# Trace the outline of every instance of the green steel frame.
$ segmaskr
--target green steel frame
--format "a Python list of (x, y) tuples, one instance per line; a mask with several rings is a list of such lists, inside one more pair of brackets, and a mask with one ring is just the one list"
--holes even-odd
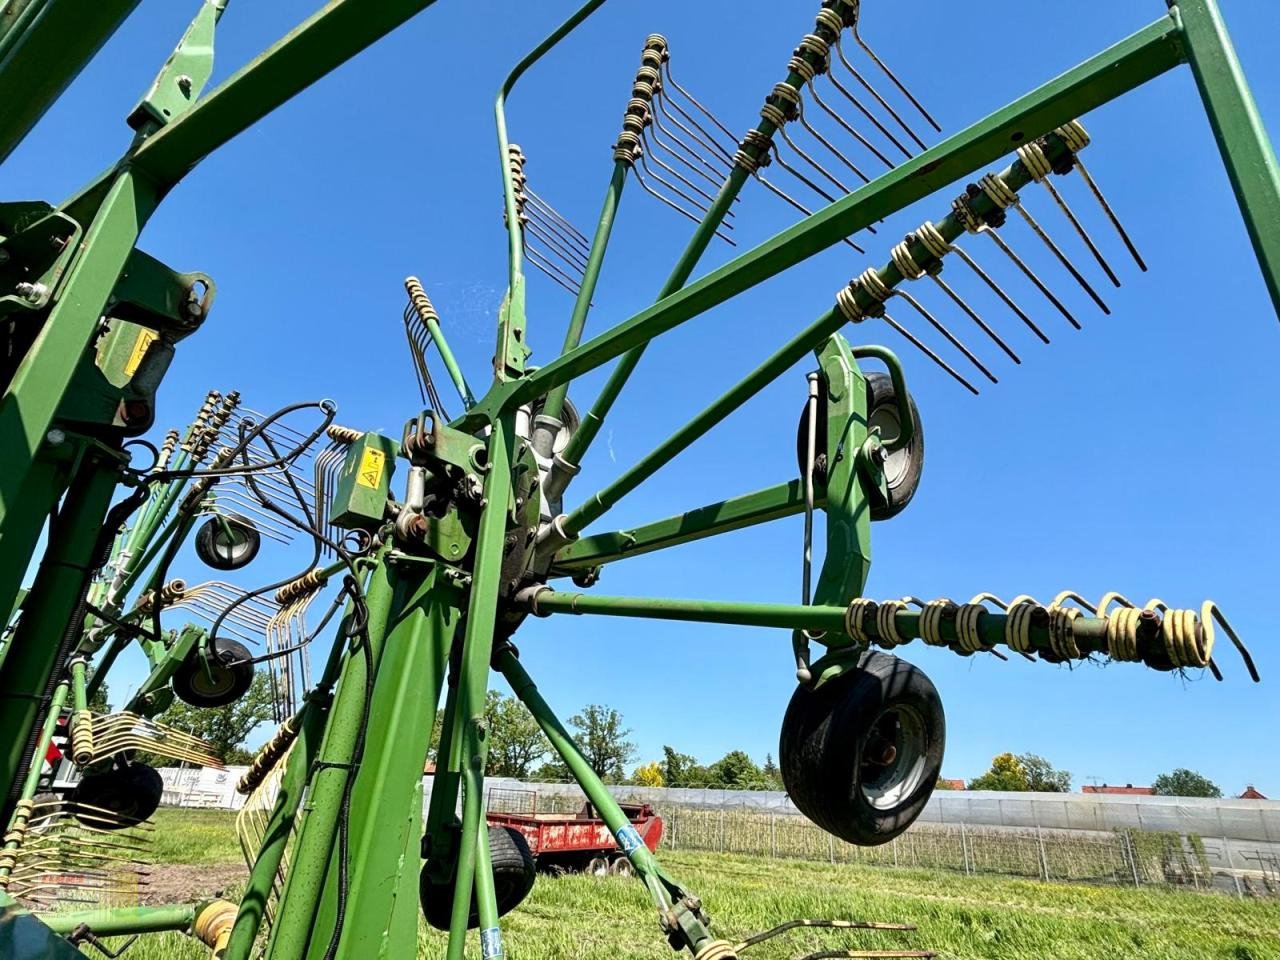
[[(508, 155), (505, 102), (521, 75), (604, 2), (590, 0), (513, 70), (495, 103), (510, 245), (509, 288), (500, 313), (494, 385), (453, 424), (435, 426), (436, 456), (450, 463), (443, 442), (469, 447), (487, 431), (484, 457), (464, 468), (483, 484), (471, 563), (461, 567), (401, 550), (390, 526), (359, 564), (363, 600), (349, 604), (343, 623), (363, 620), (363, 630), (342, 629), (318, 685), (307, 694), (270, 817), (223, 958), (250, 957), (288, 846), (289, 860), (265, 951), (272, 960), (410, 956), (416, 948), (421, 843), (436, 879), (455, 881), (448, 958), (461, 960), (474, 893), (485, 959), (503, 955), (482, 802), (487, 741), (482, 705), (492, 669), (504, 674), (602, 815), (653, 899), (664, 934), (696, 956), (716, 945), (700, 902), (661, 869), (539, 692), (507, 638), (524, 613), (626, 616), (762, 626), (815, 633), (830, 652), (813, 666), (819, 680), (844, 668), (851, 649), (846, 603), (860, 595), (871, 557), (867, 494), (882, 482), (873, 453), (910, 437), (881, 438), (868, 430), (858, 359), (884, 361), (901, 389), (899, 362), (883, 348), (850, 347), (837, 333), (847, 320), (839, 309), (828, 310), (617, 480), (540, 530), (524, 561), (535, 583), (508, 580), (507, 560), (527, 515), (529, 447), (550, 454), (570, 381), (615, 359), (622, 358), (543, 484), (548, 500), (558, 500), (651, 340), (1069, 121), (1183, 64), (1191, 65), (1272, 299), (1280, 310), (1280, 172), (1214, 0), (1181, 0), (1156, 22), (708, 274), (691, 279), (712, 237), (750, 175), (736, 165), (650, 307), (582, 344), (585, 323), (630, 165), (616, 158), (561, 355), (535, 372), (526, 371), (523, 251)], [(174, 185), (212, 151), (425, 7), (432, 0), (335, 0), (211, 93), (200, 95), (212, 61), (212, 35), (224, 0), (207, 0), (178, 50), (130, 118), (138, 133), (119, 164), (54, 210), (80, 237), (54, 271), (41, 329), (0, 400), (0, 610), (12, 609), (44, 518), (63, 500), (41, 567), (0, 664), (0, 729), (15, 733), (0, 750), (1, 819), (33, 788), (31, 750), (47, 740), (70, 692), (85, 697), (82, 662), (69, 685), (62, 667), (82, 628), (90, 574), (101, 564), (99, 530), (127, 458), (119, 448), (61, 430), (59, 415), (79, 360), (149, 217)], [(554, 592), (536, 574), (588, 576), (603, 564), (802, 512), (802, 484), (791, 481), (629, 530), (577, 538), (579, 532), (810, 351), (834, 390), (828, 449), (848, 453), (816, 499), (835, 529), (812, 605), (625, 598)], [(18, 90), (22, 108), (0, 120), (0, 157), (6, 154), (131, 9), (132, 2), (105, 2), (74, 45), (63, 45), (62, 0), (11, 0), (0, 23), (0, 90)], [(87, 922), (99, 933), (191, 928), (198, 909), (188, 906), (113, 913)], [(161, 529), (180, 486), (158, 494), (121, 546), (145, 552), (186, 531)], [(421, 779), (434, 713), (443, 693), (446, 716), (430, 808), (423, 825)], [(1105, 622), (1082, 617), (1074, 627), (1081, 649), (1101, 649)], [(517, 407), (546, 399), (531, 438), (516, 436)], [(898, 633), (919, 636), (919, 613), (897, 613)], [(993, 645), (1003, 638), (1003, 617), (992, 614), (981, 628)], [(30, 59), (53, 47), (61, 52), (35, 73)], [(99, 676), (126, 639), (116, 635), (99, 665)], [(1047, 631), (1036, 626), (1030, 643), (1047, 650)], [(891, 265), (880, 272), (889, 287), (903, 280)], [(48, 918), (59, 932), (80, 918)], [(944, 220), (940, 229), (952, 240), (960, 227)]]

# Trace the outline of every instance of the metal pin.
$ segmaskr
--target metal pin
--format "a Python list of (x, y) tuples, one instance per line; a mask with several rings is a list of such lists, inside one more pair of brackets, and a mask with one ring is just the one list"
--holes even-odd
[(1047, 175), (1040, 183), (1045, 187), (1086, 245), (1115, 287), (1119, 288), (1121, 284), (1119, 279), (1058, 190), (1053, 185)]
[(883, 318), (891, 327), (975, 396), (979, 395), (979, 391), (930, 348), (916, 337), (906, 328), (893, 319), (889, 314), (885, 313)]
[[(789, 195), (763, 176), (757, 171), (755, 175), (756, 179), (771, 192), (799, 211), (806, 217), (812, 215), (812, 211)], [(865, 254), (865, 250), (846, 236), (842, 241), (859, 253)]]
[(860, 21), (855, 21), (852, 30), (855, 40), (859, 45), (930, 124), (937, 132), (942, 133), (942, 128), (933, 118), (924, 107), (881, 59), (874, 52), (860, 35)]
[(897, 138), (858, 98), (836, 79), (833, 72), (829, 71), (826, 75), (828, 80), (836, 90), (840, 93), (879, 130), (881, 134), (893, 144), (908, 160), (913, 155)]
[[(633, 168), (633, 172), (642, 189), (649, 194), (687, 218), (696, 223), (701, 223), (701, 219), (650, 187), (640, 172), (639, 168)], [(732, 246), (736, 246), (736, 243), (718, 228), (715, 234)]]
[(877, 101), (912, 139), (921, 150), (926, 150), (927, 146), (892, 106), (861, 73), (847, 59), (843, 53), (840, 41), (838, 39), (834, 46), (840, 61), (846, 69)]
[(1147, 272), (1148, 268), (1133, 242), (1121, 223), (1116, 214), (1077, 155), (1075, 159), (1075, 165), (1078, 170), (1114, 227), (1136, 263), (1143, 272)]
[(1087, 280), (1071, 262), (1020, 201), (1016, 201), (1013, 205), (1031, 228), (1049, 248), (1068, 271), (1105, 314), (1110, 315), (1111, 311)]
[(1050, 340), (1018, 305), (989, 275), (979, 264), (960, 247), (953, 245), (952, 250), (982, 279), (1043, 343), (1049, 344)]
[(825, 112), (831, 117), (848, 133), (891, 169), (895, 166), (891, 161), (864, 136), (854, 128), (826, 103), (819, 95), (814, 84), (810, 80), (808, 87), (814, 101)]
[(989, 227), (984, 227), (980, 232), (989, 237), (1033, 283), (1040, 291), (1068, 321), (1077, 330), (1083, 329), (1081, 325), (1065, 306), (1016, 253), (999, 235), (997, 231)]
[(900, 289), (895, 289), (892, 294), (902, 298), (907, 302), (956, 348), (989, 380), (994, 384), (999, 383), (997, 379), (981, 361), (957, 338), (921, 304), (910, 294)]
[(1020, 365), (1020, 359), (1016, 354), (955, 291), (940, 275), (929, 274), (932, 280), (1000, 347), (1015, 363)]

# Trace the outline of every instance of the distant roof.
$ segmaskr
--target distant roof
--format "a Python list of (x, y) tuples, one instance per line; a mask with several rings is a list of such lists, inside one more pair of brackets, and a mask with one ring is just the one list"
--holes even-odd
[(1251, 783), (1244, 792), (1238, 797), (1241, 799), (1264, 800), (1268, 798), (1256, 789)]
[(1108, 794), (1131, 795), (1155, 795), (1154, 787), (1146, 786), (1140, 786), (1136, 787), (1131, 784), (1127, 784), (1123, 786), (1114, 786), (1106, 784), (1100, 785), (1084, 785), (1081, 791), (1086, 794)]
[(942, 778), (942, 783), (946, 784), (949, 789), (962, 791), (966, 789), (966, 784), (965, 780), (961, 779)]

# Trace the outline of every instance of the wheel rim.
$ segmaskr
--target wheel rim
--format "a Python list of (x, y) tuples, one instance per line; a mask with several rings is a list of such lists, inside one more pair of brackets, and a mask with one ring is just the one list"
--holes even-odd
[(883, 712), (877, 719), (865, 743), (859, 771), (858, 788), (869, 805), (878, 810), (891, 810), (905, 803), (924, 781), (926, 772), (927, 738), (925, 720), (914, 708), (899, 704)]
[[(881, 439), (893, 439), (901, 434), (901, 421), (895, 405), (883, 404), (872, 411), (869, 421), (870, 429), (879, 428)], [(887, 485), (891, 488), (897, 486), (907, 475), (910, 469), (911, 455), (909, 445), (887, 454), (883, 464), (883, 471)]]
[(251, 542), (251, 535), (236, 524), (230, 522), (228, 530), (219, 529), (215, 532), (212, 545), (215, 555), (227, 563), (235, 563), (248, 553)]
[(217, 663), (209, 662), (207, 667), (203, 664), (198, 665), (189, 678), (189, 686), (194, 693), (200, 696), (210, 698), (221, 696), (231, 691), (235, 684), (235, 676), (233, 671)]

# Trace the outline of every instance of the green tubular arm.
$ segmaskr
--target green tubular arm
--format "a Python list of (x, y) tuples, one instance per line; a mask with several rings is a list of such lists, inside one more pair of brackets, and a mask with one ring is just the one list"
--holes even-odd
[(879, 360), (886, 365), (894, 388), (900, 426), (899, 433), (892, 439), (881, 438), (885, 448), (891, 452), (903, 449), (911, 443), (915, 436), (916, 424), (911, 412), (904, 371), (900, 360), (894, 352), (885, 347), (877, 345), (863, 345), (852, 348), (852, 355), (858, 359), (874, 358)]
[(538, 370), (479, 403), (472, 414), (478, 424), (492, 418), (500, 408), (512, 409), (543, 395), (554, 386), (588, 372), (811, 257), (847, 237), (1008, 154), (1015, 144), (1041, 135), (1148, 82), (1182, 62), (1177, 28), (1171, 17), (1165, 17), (828, 206)]

